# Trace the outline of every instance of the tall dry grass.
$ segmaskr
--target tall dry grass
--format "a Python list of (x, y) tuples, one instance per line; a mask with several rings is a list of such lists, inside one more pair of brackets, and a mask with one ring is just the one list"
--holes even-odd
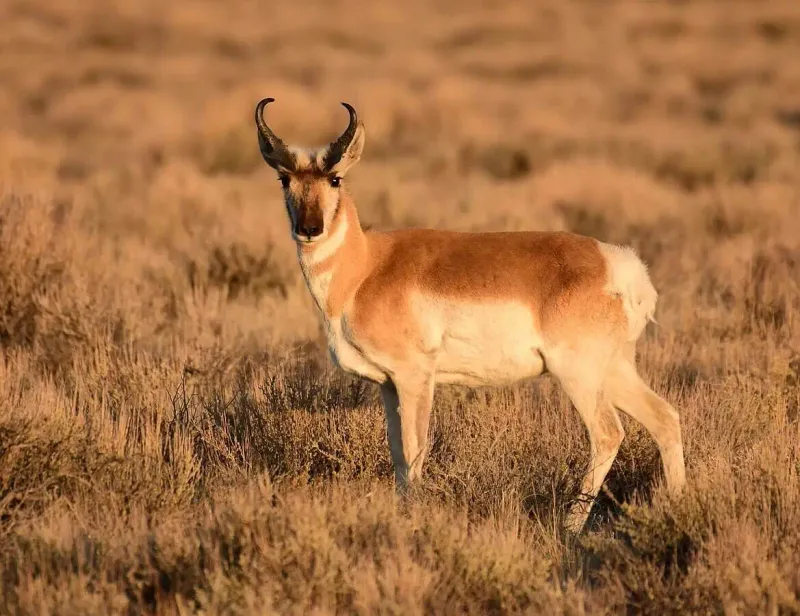
[[(784, 614), (800, 612), (800, 150), (800, 9), (795, 2), (531, 3), (337, 3), (89, 2), (77, 5), (9, 0), (0, 9), (0, 368), (0, 596), (6, 613), (677, 613)], [(647, 261), (661, 296), (657, 319), (639, 348), (642, 373), (682, 414), (689, 482), (685, 497), (671, 502), (661, 490), (660, 461), (653, 441), (633, 421), (586, 535), (575, 543), (561, 534), (561, 517), (575, 495), (589, 454), (585, 432), (559, 387), (548, 379), (503, 389), (436, 391), (433, 447), (423, 489), (405, 511), (396, 509), (382, 412), (374, 389), (330, 367), (315, 314), (296, 267), (277, 182), (259, 160), (251, 116), (255, 100), (276, 96), (270, 124), (289, 142), (324, 142), (342, 128), (340, 99), (355, 103), (367, 125), (369, 142), (351, 185), (366, 225), (427, 225), (458, 229), (568, 229), (635, 246)]]

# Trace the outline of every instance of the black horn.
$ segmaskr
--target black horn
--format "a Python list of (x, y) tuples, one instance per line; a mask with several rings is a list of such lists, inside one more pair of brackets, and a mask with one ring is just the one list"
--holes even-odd
[(356, 111), (350, 104), (344, 102), (340, 103), (347, 109), (350, 117), (348, 126), (339, 138), (330, 144), (324, 162), (326, 169), (330, 169), (341, 160), (351, 143), (356, 133), (358, 125), (358, 119)]
[(276, 136), (266, 123), (263, 116), (264, 108), (270, 103), (274, 101), (274, 98), (270, 97), (261, 100), (257, 105), (255, 111), (255, 120), (259, 134), (259, 143), (262, 154), (268, 163), (273, 162), (291, 171), (294, 166), (293, 158), (287, 147), (281, 139)]

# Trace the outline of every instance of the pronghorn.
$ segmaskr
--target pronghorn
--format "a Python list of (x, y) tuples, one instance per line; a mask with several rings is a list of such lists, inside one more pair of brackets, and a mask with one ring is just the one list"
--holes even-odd
[(420, 477), (428, 443), (429, 422), (435, 383), (481, 386), (507, 384), (548, 373), (556, 377), (583, 419), (590, 441), (590, 465), (582, 484), (583, 498), (573, 506), (566, 519), (567, 530), (580, 531), (625, 435), (616, 408), (640, 421), (658, 443), (669, 492), (679, 493), (686, 482), (679, 415), (673, 407), (650, 389), (635, 368), (635, 344), (649, 320), (653, 320), (657, 297), (645, 265), (632, 250), (567, 232), (497, 232), (467, 233), (425, 229), (409, 229), (386, 232), (363, 231), (355, 205), (345, 189), (342, 179), (362, 155), (366, 131), (353, 106), (342, 103), (350, 115), (349, 125), (339, 139), (320, 149), (289, 147), (265, 124), (264, 107), (275, 99), (265, 98), (256, 105), (255, 115), (260, 149), (266, 163), (278, 172), (302, 273), (323, 320), (332, 358), (341, 369), (379, 384), (385, 413), (396, 487), (401, 494)]

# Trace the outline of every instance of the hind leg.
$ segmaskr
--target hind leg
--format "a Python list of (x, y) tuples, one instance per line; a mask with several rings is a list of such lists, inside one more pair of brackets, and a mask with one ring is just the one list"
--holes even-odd
[(608, 361), (601, 352), (597, 354), (571, 354), (554, 363), (553, 371), (578, 412), (587, 430), (590, 443), (590, 455), (589, 468), (582, 481), (581, 497), (567, 515), (566, 528), (573, 533), (578, 533), (583, 528), (595, 499), (615, 459), (624, 436), (624, 431), (617, 413), (605, 394), (603, 388)]
[(611, 368), (606, 385), (606, 391), (612, 404), (642, 424), (655, 440), (660, 452), (668, 490), (673, 493), (680, 493), (685, 485), (685, 467), (680, 420), (678, 413), (672, 406), (650, 389), (638, 374), (633, 363), (627, 358), (623, 356), (616, 359)]

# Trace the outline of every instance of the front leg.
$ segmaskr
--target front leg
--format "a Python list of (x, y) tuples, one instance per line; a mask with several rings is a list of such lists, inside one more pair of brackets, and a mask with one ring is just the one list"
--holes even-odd
[(388, 381), (381, 385), (381, 393), (387, 420), (387, 430), (390, 449), (395, 471), (395, 483), (397, 491), (402, 494), (409, 486), (420, 478), (428, 446), (428, 434), (434, 387), (433, 372), (408, 375), (396, 375), (393, 381)]

